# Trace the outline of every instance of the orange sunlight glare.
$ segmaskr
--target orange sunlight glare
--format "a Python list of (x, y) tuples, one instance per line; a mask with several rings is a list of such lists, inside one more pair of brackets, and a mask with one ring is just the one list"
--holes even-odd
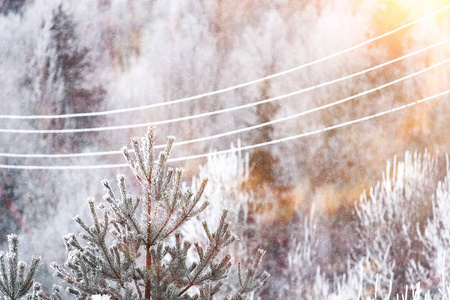
[(403, 8), (409, 11), (412, 17), (420, 17), (420, 16), (438, 9), (450, 4), (450, 0), (391, 0), (389, 1), (396, 2)]

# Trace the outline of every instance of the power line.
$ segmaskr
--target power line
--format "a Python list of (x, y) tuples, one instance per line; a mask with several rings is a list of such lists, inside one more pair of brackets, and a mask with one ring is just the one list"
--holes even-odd
[(137, 128), (168, 124), (211, 116), (234, 111), (259, 105), (283, 99), (294, 96), (326, 86), (358, 76), (376, 70), (393, 63), (410, 57), (433, 48), (449, 43), (450, 39), (446, 39), (421, 49), (375, 66), (365, 69), (361, 71), (322, 83), (279, 96), (274, 97), (254, 102), (232, 107), (199, 114), (164, 120), (159, 121), (128, 125), (109, 126), (89, 128), (65, 129), (33, 130), (21, 129), (0, 129), (0, 133), (32, 134), (57, 133), (71, 133), (94, 132), (118, 130)]
[[(249, 150), (271, 145), (277, 144), (288, 141), (319, 134), (336, 129), (351, 125), (376, 118), (414, 106), (446, 95), (450, 94), (450, 90), (447, 90), (438, 94), (424, 98), (420, 100), (399, 106), (395, 108), (368, 116), (338, 124), (310, 132), (290, 136), (262, 143), (213, 152), (169, 159), (168, 162), (175, 162), (184, 161), (202, 158), (205, 158), (211, 155), (218, 155), (235, 152), (236, 151), (242, 151)], [(75, 170), (94, 169), (117, 168), (128, 167), (128, 164), (91, 165), (85, 166), (73, 165), (75, 166), (39, 166), (33, 165), (29, 166), (23, 165), (8, 165), (0, 164), (0, 168), (11, 169), (44, 170), (42, 169), (53, 170)]]
[[(379, 86), (356, 94), (331, 103), (301, 112), (296, 114), (259, 124), (222, 133), (209, 136), (174, 143), (174, 146), (178, 146), (215, 139), (260, 128), (293, 119), (315, 112), (341, 104), (362, 96), (366, 95), (414, 77), (426, 72), (432, 69), (443, 65), (450, 62), (450, 58), (447, 59), (421, 70), (402, 77)], [(24, 154), (4, 153), (0, 153), (0, 157), (21, 158), (68, 158), (92, 156), (97, 156), (119, 154), (123, 153), (119, 150), (108, 151), (85, 153), (54, 154)], [(164, 148), (166, 145), (158, 145), (154, 147), (157, 149)]]
[(157, 103), (136, 107), (127, 108), (104, 111), (58, 115), (0, 115), (0, 119), (49, 119), (66, 118), (87, 117), (98, 116), (130, 112), (165, 106), (175, 104), (186, 102), (210, 96), (216, 95), (237, 89), (245, 87), (294, 72), (325, 61), (338, 56), (357, 49), (364, 46), (409, 27), (421, 22), (450, 8), (450, 4), (442, 8), (424, 16), (416, 20), (403, 25), (395, 29), (361, 43), (351, 47), (334, 53), (319, 59), (317, 59), (290, 69), (243, 83), (218, 90), (189, 97), (182, 98), (167, 102)]

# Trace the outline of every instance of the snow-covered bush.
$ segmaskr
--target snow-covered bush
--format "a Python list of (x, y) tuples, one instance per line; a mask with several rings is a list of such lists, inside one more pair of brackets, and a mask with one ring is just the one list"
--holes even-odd
[(447, 175), (444, 180), (439, 183), (433, 198), (433, 217), (429, 220), (421, 237), (421, 240), (426, 247), (421, 255), (427, 258), (425, 266), (418, 264), (412, 265), (412, 269), (418, 273), (423, 274), (421, 280), (424, 287), (430, 289), (439, 289), (447, 291), (445, 286), (448, 284), (450, 276), (450, 220), (449, 216), (450, 210), (450, 182), (448, 164), (447, 158)]
[[(206, 164), (200, 166), (198, 176), (193, 177), (192, 186), (194, 189), (198, 189), (201, 179), (207, 177), (208, 179), (208, 185), (205, 189), (204, 194), (205, 199), (210, 199), (205, 215), (209, 219), (205, 220), (210, 224), (217, 224), (218, 217), (221, 208), (229, 209), (229, 218), (234, 222), (242, 222), (247, 214), (248, 205), (253, 195), (242, 189), (244, 182), (248, 179), (249, 171), (249, 159), (248, 154), (244, 155), (238, 150), (222, 154), (217, 154), (213, 153), (208, 156)], [(189, 224), (195, 226), (199, 224), (193, 222)], [(232, 144), (231, 149), (235, 149)]]
[[(204, 219), (210, 224), (217, 224), (219, 207), (224, 207), (229, 210), (229, 216), (233, 224), (238, 224), (237, 233), (240, 238), (230, 250), (233, 256), (241, 261), (250, 261), (253, 252), (266, 240), (281, 235), (281, 232), (274, 232), (279, 228), (271, 226), (263, 216), (252, 211), (251, 205), (267, 206), (263, 201), (277, 201), (277, 199), (257, 199), (257, 193), (245, 187), (249, 179), (249, 158), (236, 150), (225, 154), (213, 154), (208, 157), (207, 163), (201, 166), (198, 178), (194, 178), (193, 186), (198, 188), (199, 178), (207, 176), (209, 181), (204, 193), (206, 199), (211, 199), (210, 205), (206, 208), (205, 214), (199, 218)], [(288, 233), (289, 241), (286, 250), (286, 256), (280, 259), (284, 265), (276, 281), (264, 291), (264, 297), (268, 294), (281, 299), (300, 299), (304, 297), (310, 297), (314, 294), (321, 295), (329, 295), (327, 286), (333, 284), (324, 277), (318, 264), (319, 240), (317, 234), (317, 223), (313, 206), (309, 216), (304, 217), (301, 212), (297, 212), (296, 220), (289, 227)], [(197, 240), (201, 238), (202, 229), (199, 222), (192, 222), (182, 229), (185, 237), (192, 237)], [(278, 256), (280, 250), (276, 244), (272, 244), (268, 251)], [(272, 265), (277, 268), (276, 262), (266, 262), (266, 267)], [(239, 282), (230, 282), (231, 288)], [(254, 188), (261, 188), (259, 185)]]
[[(356, 207), (356, 217), (355, 230), (358, 236), (358, 243), (354, 249), (346, 271), (342, 274), (335, 274), (333, 278), (328, 278), (318, 269), (315, 277), (306, 277), (304, 282), (295, 271), (288, 270), (290, 275), (296, 274), (297, 285), (292, 285), (310, 299), (368, 299), (391, 299), (402, 295), (403, 299), (437, 300), (450, 299), (448, 283), (450, 266), (449, 260), (450, 238), (450, 224), (448, 217), (450, 210), (450, 181), (447, 162), (446, 178), (442, 180), (442, 162), (434, 158), (428, 153), (423, 154), (406, 152), (403, 161), (388, 163), (383, 178), (370, 190), (369, 197), (364, 193)], [(291, 251), (290, 264), (294, 257), (303, 266), (308, 266), (311, 250), (314, 243), (304, 244), (299, 243), (297, 250)], [(297, 295), (289, 299), (298, 299)], [(296, 289), (291, 289), (292, 294)], [(304, 228), (308, 229), (307, 223)], [(314, 228), (313, 224), (308, 227)]]
[(420, 278), (420, 274), (412, 269), (410, 265), (420, 265), (427, 269), (426, 257), (418, 254), (425, 250), (417, 233), (422, 231), (427, 222), (428, 218), (432, 216), (432, 198), (438, 184), (439, 176), (436, 160), (428, 153), (422, 154), (405, 152), (404, 161), (399, 162), (395, 159), (393, 163), (388, 162), (386, 171), (383, 175), (383, 179), (376, 184), (370, 191), (368, 196), (364, 193), (356, 208), (357, 222), (355, 227), (359, 240), (353, 255), (357, 266), (362, 262), (364, 266), (363, 277), (363, 282), (371, 286), (375, 285), (376, 274), (378, 274), (379, 286), (379, 295), (384, 296), (389, 292), (391, 281), (393, 294), (400, 293), (405, 286), (417, 282)]
[(286, 285), (282, 292), (283, 297), (291, 299), (300, 299), (306, 297), (314, 299), (323, 295), (327, 295), (329, 288), (328, 283), (321, 272), (318, 262), (319, 243), (317, 233), (317, 223), (314, 215), (315, 211), (313, 206), (309, 217), (304, 219), (304, 223), (302, 228), (298, 228), (292, 235), (292, 239), (287, 259), (287, 266), (285, 274)]

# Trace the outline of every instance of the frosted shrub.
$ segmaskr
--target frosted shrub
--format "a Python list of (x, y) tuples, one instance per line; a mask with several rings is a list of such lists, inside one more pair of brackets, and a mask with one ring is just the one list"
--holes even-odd
[(450, 299), (448, 283), (449, 275), (450, 223), (448, 216), (450, 209), (450, 179), (447, 165), (447, 175), (444, 180), (440, 181), (439, 161), (434, 159), (428, 153), (422, 154), (405, 152), (404, 162), (388, 163), (382, 180), (371, 189), (369, 195), (363, 194), (360, 203), (356, 206), (357, 223), (355, 227), (359, 238), (359, 243), (354, 251), (345, 274), (338, 276), (331, 280), (317, 274), (314, 286), (321, 287), (320, 294), (308, 295), (312, 299), (393, 299), (436, 300)]
[[(221, 208), (229, 209), (229, 218), (234, 222), (239, 222), (239, 213), (242, 220), (247, 213), (249, 201), (252, 201), (252, 195), (247, 192), (242, 190), (242, 185), (248, 178), (249, 159), (248, 155), (242, 156), (241, 152), (239, 150), (223, 154), (212, 154), (208, 156), (207, 163), (199, 167), (199, 176), (195, 177), (192, 184), (194, 189), (198, 188), (202, 178), (208, 177), (208, 185), (205, 189), (204, 196), (207, 199), (214, 199), (206, 209), (205, 216), (209, 224), (217, 225), (218, 215)], [(200, 229), (199, 222), (191, 222), (189, 225), (197, 226), (197, 231)]]
[(300, 299), (306, 297), (311, 299), (320, 298), (321, 296), (328, 295), (329, 286), (327, 280), (322, 275), (318, 266), (318, 254), (319, 250), (318, 246), (317, 227), (317, 223), (314, 217), (314, 205), (309, 218), (305, 218), (303, 228), (294, 232), (287, 259), (287, 267), (285, 276), (288, 285), (284, 288), (285, 297), (292, 299)]
[(364, 266), (367, 258), (363, 259), (354, 265), (349, 265), (346, 273), (339, 275), (335, 274), (333, 278), (327, 278), (326, 274), (321, 271), (319, 260), (320, 241), (317, 230), (317, 222), (314, 216), (314, 206), (312, 207), (310, 216), (304, 220), (304, 224), (301, 230), (296, 231), (297, 238), (293, 240), (288, 256), (288, 267), (285, 275), (288, 283), (282, 298), (291, 299), (302, 299), (327, 300), (333, 299), (340, 300), (371, 299), (371, 297), (362, 297), (362, 291), (366, 289), (376, 289), (363, 281), (364, 275)]
[(358, 263), (364, 262), (363, 281), (370, 285), (374, 286), (375, 274), (379, 274), (380, 296), (388, 294), (390, 281), (393, 280), (393, 294), (399, 293), (406, 285), (417, 282), (419, 274), (410, 268), (411, 264), (422, 265), (421, 261), (427, 258), (417, 255), (422, 247), (418, 234), (422, 230), (431, 214), (432, 210), (432, 199), (438, 180), (438, 171), (435, 160), (427, 152), (423, 155), (406, 152), (403, 162), (388, 163), (386, 171), (383, 175), (383, 179), (376, 184), (370, 191), (368, 196), (364, 193), (356, 209), (358, 219), (357, 230), (359, 241), (354, 257)]
[(450, 220), (449, 216), (450, 210), (450, 184), (449, 171), (447, 168), (447, 175), (443, 181), (439, 183), (434, 196), (433, 203), (433, 218), (430, 219), (421, 238), (426, 248), (421, 254), (427, 257), (427, 263), (426, 267), (417, 264), (413, 265), (413, 269), (423, 274), (421, 280), (426, 288), (434, 288), (438, 287), (448, 295), (450, 295), (445, 285), (449, 283), (450, 271)]
[[(225, 248), (236, 240), (236, 236), (231, 232), (226, 209), (222, 212), (216, 231), (212, 232), (205, 221), (202, 225), (207, 237), (206, 247), (197, 241), (193, 245), (182, 238), (179, 229), (184, 223), (200, 214), (207, 207), (208, 202), (202, 202), (201, 197), (205, 189), (207, 180), (203, 180), (197, 192), (182, 188), (182, 170), (168, 168), (166, 163), (173, 143), (173, 138), (169, 138), (165, 151), (161, 152), (157, 161), (154, 157), (153, 149), (154, 139), (154, 131), (151, 127), (140, 143), (136, 138), (131, 140), (135, 157), (133, 160), (128, 150), (124, 148), (124, 155), (142, 189), (141, 195), (135, 196), (128, 194), (124, 176), (118, 176), (118, 184), (121, 196), (117, 198), (108, 182), (103, 182), (106, 193), (103, 204), (96, 209), (93, 200), (88, 200), (93, 222), (90, 226), (78, 217), (74, 218), (84, 231), (79, 237), (86, 242), (82, 243), (71, 233), (64, 238), (68, 254), (65, 268), (55, 263), (51, 264), (57, 275), (70, 285), (69, 292), (82, 299), (92, 295), (107, 295), (114, 299), (212, 299), (227, 276), (231, 266), (231, 256), (227, 253), (223, 254)], [(239, 287), (230, 298), (235, 299), (243, 299), (261, 286), (268, 276), (266, 272), (256, 277), (256, 270), (265, 251), (259, 250), (252, 266), (244, 275), (238, 265)], [(188, 261), (190, 251), (196, 252), (195, 261)], [(97, 215), (100, 210), (102, 219)]]
[[(277, 227), (268, 226), (263, 217), (257, 213), (251, 214), (251, 205), (259, 202), (268, 201), (263, 199), (257, 199), (252, 190), (244, 187), (249, 178), (249, 158), (236, 151), (224, 154), (211, 154), (206, 164), (200, 167), (199, 178), (207, 176), (209, 180), (204, 192), (205, 199), (215, 199), (198, 219), (205, 219), (210, 224), (217, 224), (219, 206), (227, 208), (233, 224), (238, 224), (237, 233), (240, 238), (230, 249), (233, 256), (241, 261), (250, 263), (253, 252), (264, 243), (281, 235)], [(306, 296), (310, 297), (314, 294), (326, 295), (327, 287), (330, 283), (326, 280), (318, 267), (318, 250), (317, 223), (312, 208), (310, 217), (296, 216), (303, 221), (295, 221), (295, 225), (291, 224), (288, 231), (289, 241), (284, 249), (287, 255), (280, 260), (283, 264), (282, 268), (273, 261), (269, 262), (266, 267), (271, 263), (274, 268), (278, 268), (280, 274), (272, 286), (265, 286), (264, 296), (282, 299), (299, 299)], [(200, 222), (191, 222), (181, 230), (183, 235), (198, 240), (202, 238), (200, 234), (202, 230)], [(280, 255), (276, 245), (272, 244), (269, 255)], [(231, 288), (240, 285), (238, 281), (230, 281)], [(193, 186), (198, 187), (199, 179), (194, 177)]]

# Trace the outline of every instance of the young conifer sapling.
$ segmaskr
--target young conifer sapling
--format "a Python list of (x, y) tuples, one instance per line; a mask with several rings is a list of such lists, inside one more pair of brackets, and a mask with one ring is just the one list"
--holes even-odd
[[(69, 284), (69, 292), (76, 295), (78, 299), (85, 299), (94, 295), (108, 295), (113, 299), (121, 300), (130, 299), (212, 299), (217, 293), (231, 266), (231, 256), (223, 252), (225, 248), (236, 240), (227, 221), (227, 211), (223, 210), (218, 227), (213, 233), (205, 222), (203, 226), (208, 242), (204, 245), (198, 241), (193, 244), (184, 240), (178, 230), (183, 224), (199, 214), (207, 207), (208, 202), (200, 200), (208, 180), (204, 179), (197, 193), (182, 187), (182, 170), (169, 168), (167, 162), (175, 138), (169, 137), (165, 150), (155, 159), (154, 154), (155, 128), (150, 128), (140, 142), (136, 137), (131, 140), (133, 150), (123, 149), (123, 153), (134, 175), (141, 187), (141, 195), (128, 194), (124, 176), (118, 175), (119, 196), (115, 194), (108, 181), (102, 181), (106, 192), (102, 202), (96, 210), (93, 199), (88, 201), (93, 224), (88, 226), (79, 216), (73, 219), (84, 229), (77, 239), (72, 233), (64, 237), (68, 258), (64, 267), (54, 263), (55, 274)], [(255, 264), (245, 273), (245, 279), (238, 268), (240, 289), (224, 299), (244, 299), (263, 284), (269, 275), (265, 272), (256, 277), (256, 270), (265, 251), (260, 250), (257, 255)], [(197, 259), (193, 262), (188, 259), (188, 251), (195, 251)]]

